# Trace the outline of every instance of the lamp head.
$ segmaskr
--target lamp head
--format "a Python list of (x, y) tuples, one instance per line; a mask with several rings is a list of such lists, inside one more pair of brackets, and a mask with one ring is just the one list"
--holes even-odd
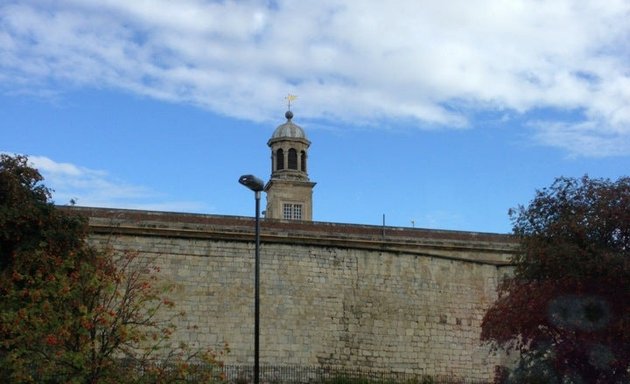
[(257, 177), (253, 175), (244, 175), (239, 178), (239, 183), (245, 186), (251, 190), (255, 192), (258, 192), (263, 191), (264, 187), (264, 182), (260, 179)]

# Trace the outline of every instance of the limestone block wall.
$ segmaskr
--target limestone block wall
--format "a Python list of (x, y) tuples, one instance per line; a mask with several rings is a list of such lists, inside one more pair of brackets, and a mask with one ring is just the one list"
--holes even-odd
[(479, 345), (480, 321), (487, 304), (493, 300), (496, 283), (496, 268), (441, 259), (385, 252), (370, 252), (346, 249), (280, 246), (272, 249), (263, 269), (269, 277), (263, 285), (263, 297), (270, 305), (263, 313), (263, 318), (273, 319), (273, 323), (264, 328), (263, 338), (274, 352), (272, 358), (293, 363), (324, 364), (351, 367), (363, 367), (378, 370), (391, 370), (436, 375), (451, 375), (475, 378), (488, 378), (494, 365), (488, 358), (487, 350)]
[[(261, 264), (261, 363), (275, 364), (322, 365), (381, 371), (393, 371), (483, 380), (491, 378), (498, 360), (479, 341), (481, 319), (485, 310), (495, 298), (497, 282), (509, 267), (507, 260), (516, 249), (515, 241), (507, 236), (344, 225), (325, 223), (295, 223), (266, 220), (262, 225)], [(219, 347), (226, 341), (231, 349), (227, 363), (253, 363), (253, 274), (254, 262), (253, 223), (251, 219), (222, 216), (176, 215), (128, 211), (84, 210), (92, 217), (93, 241), (98, 244), (108, 244), (117, 249), (138, 251), (144, 257), (154, 258), (161, 267), (163, 278), (176, 283), (175, 302), (188, 313), (178, 326), (177, 338), (193, 344)]]

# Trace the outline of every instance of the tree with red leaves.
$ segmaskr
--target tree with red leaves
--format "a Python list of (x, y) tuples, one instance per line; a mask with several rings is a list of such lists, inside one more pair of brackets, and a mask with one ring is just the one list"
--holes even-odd
[(515, 267), (513, 275), (500, 283), (498, 300), (489, 308), (483, 320), (481, 338), (496, 348), (518, 353), (519, 358), (517, 366), (499, 368), (496, 383), (630, 383), (630, 178), (620, 178), (615, 182), (584, 177), (580, 179), (559, 178), (550, 187), (537, 192), (533, 201), (526, 207), (521, 206), (510, 212), (514, 225), (514, 233), (520, 239), (521, 251), (514, 259)]
[(197, 382), (216, 382), (220, 377), (218, 354), (209, 349), (194, 351), (184, 345), (173, 345), (170, 339), (175, 329), (174, 318), (182, 315), (173, 309), (175, 304), (167, 296), (172, 287), (164, 284), (154, 263), (133, 253), (116, 254), (111, 250), (94, 249), (87, 242), (88, 228), (86, 219), (74, 216), (59, 209), (50, 202), (50, 191), (41, 184), (42, 178), (38, 171), (30, 167), (26, 157), (0, 154), (0, 383), (119, 383), (180, 382), (185, 379)]

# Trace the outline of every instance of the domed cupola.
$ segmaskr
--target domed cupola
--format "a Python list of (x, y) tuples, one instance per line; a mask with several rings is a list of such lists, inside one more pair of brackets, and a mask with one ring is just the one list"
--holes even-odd
[(316, 183), (309, 181), (307, 170), (309, 141), (303, 129), (292, 121), (294, 115), (290, 110), (285, 113), (287, 121), (276, 128), (267, 144), (271, 150), (271, 177), (265, 188), (267, 195), (266, 217), (290, 220), (312, 220), (312, 190)]
[(285, 113), (287, 120), (285, 123), (278, 126), (272, 135), (270, 141), (273, 140), (283, 138), (291, 138), (302, 139), (306, 140), (306, 136), (304, 130), (299, 126), (292, 122), (293, 114), (290, 110)]
[(290, 110), (285, 113), (287, 121), (276, 128), (268, 142), (272, 152), (272, 178), (303, 180), (308, 180), (307, 171), (307, 153), (310, 143), (303, 129), (292, 121), (293, 114)]

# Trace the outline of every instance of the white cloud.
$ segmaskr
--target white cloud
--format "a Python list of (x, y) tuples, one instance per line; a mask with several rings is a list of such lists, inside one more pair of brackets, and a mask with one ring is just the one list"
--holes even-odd
[(166, 1), (89, 0), (41, 1), (31, 3), (13, 2), (0, 6), (0, 87), (102, 86), (119, 88), (166, 100), (196, 104), (223, 114), (257, 120), (275, 119), (279, 105), (288, 91), (302, 96), (300, 116), (347, 120), (375, 125), (388, 119), (410, 119), (420, 125), (459, 127), (470, 125), (471, 116), (477, 109), (525, 113), (540, 108), (582, 112), (583, 120), (573, 123), (551, 119), (538, 125), (540, 142), (566, 149), (575, 154), (594, 155), (582, 142), (593, 141), (600, 143), (599, 155), (629, 155), (630, 149), (613, 147), (620, 140), (627, 142), (630, 135), (630, 22), (630, 2), (623, 0), (496, 1), (492, 0), (424, 1), (411, 0), (399, 2), (330, 0), (314, 2), (292, 1), (235, 1), (216, 2), (197, 0)]
[(128, 208), (152, 210), (190, 212), (196, 212), (207, 210), (205, 204), (199, 202), (185, 201), (173, 201), (144, 187), (131, 185), (113, 178), (106, 172), (87, 168), (68, 163), (60, 163), (44, 156), (29, 156), (29, 162), (31, 166), (39, 170), (43, 177), (46, 186), (53, 190), (53, 199), (56, 204), (68, 204), (73, 201), (82, 206)]
[(618, 156), (630, 154), (630, 135), (623, 132), (616, 132), (605, 127), (599, 126), (593, 121), (577, 123), (572, 124), (560, 122), (535, 122), (531, 124), (536, 130), (536, 138), (543, 143), (566, 149), (571, 156), (586, 156), (595, 157)]

